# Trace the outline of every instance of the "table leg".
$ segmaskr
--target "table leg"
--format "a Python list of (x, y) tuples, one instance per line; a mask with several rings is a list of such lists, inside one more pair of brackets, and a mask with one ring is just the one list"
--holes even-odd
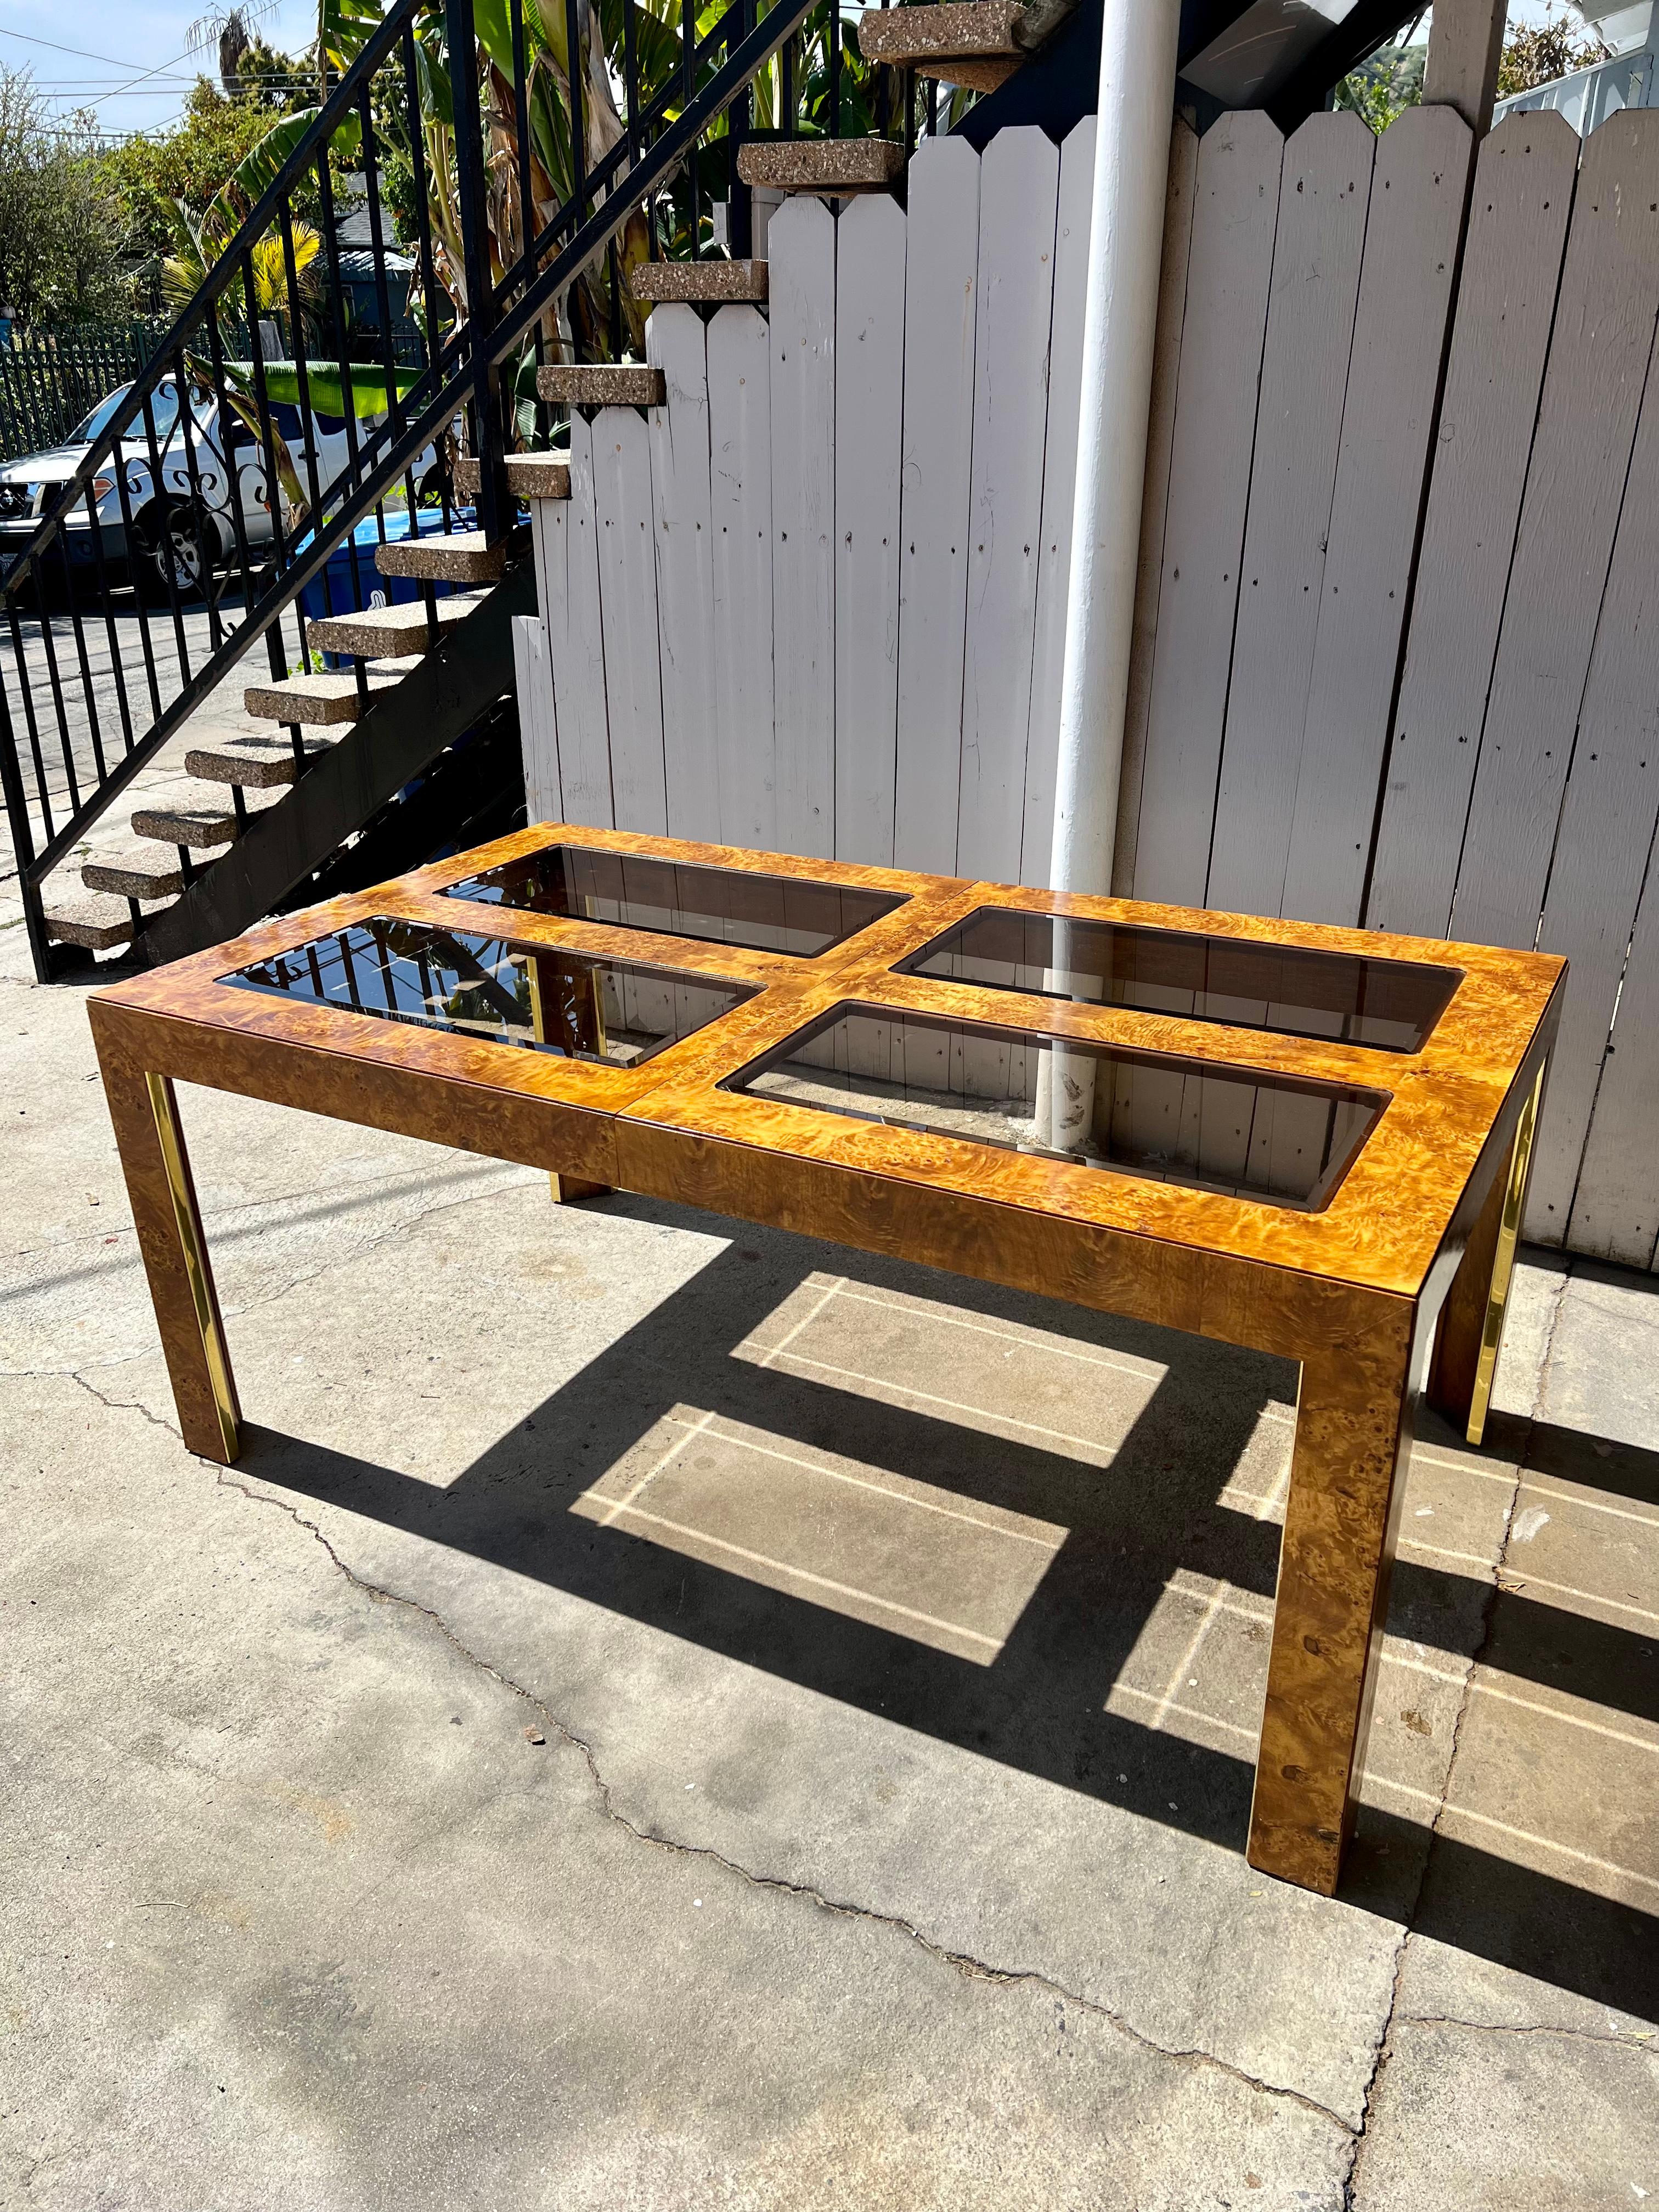
[(240, 1412), (172, 1080), (139, 1069), (100, 1042), (100, 1066), (134, 1219), (185, 1443), (192, 1452), (222, 1464), (231, 1464), (239, 1455)]
[[(604, 1050), (603, 1010), (598, 995), (600, 987), (592, 971), (561, 965), (550, 956), (531, 954), (526, 959), (533, 1034), (539, 1043), (549, 1041), (550, 1020), (557, 1039), (580, 1049)], [(549, 1173), (550, 1198), (555, 1205), (607, 1194), (613, 1187), (555, 1170)]]
[(1247, 1856), (1261, 1870), (1324, 1894), (1333, 1894), (1354, 1814), (1373, 1698), (1414, 1402), (1427, 1358), (1428, 1339), (1405, 1308), (1372, 1345), (1333, 1346), (1304, 1359)]
[(1502, 1337), (1524, 1206), (1535, 1130), (1547, 1071), (1541, 1068), (1520, 1117), (1507, 1170), (1496, 1176), (1445, 1301), (1427, 1392), (1431, 1402), (1464, 1431), (1468, 1443), (1478, 1447), (1482, 1442)]

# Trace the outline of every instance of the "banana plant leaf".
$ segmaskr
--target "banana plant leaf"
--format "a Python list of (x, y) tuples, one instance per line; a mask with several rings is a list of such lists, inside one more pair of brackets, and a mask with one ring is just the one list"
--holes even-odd
[(439, 57), (435, 39), (420, 38), (416, 42), (417, 93), (422, 118), (428, 123), (453, 127), (454, 118), (450, 76), (446, 63)]
[(319, 10), (319, 41), (326, 61), (343, 73), (379, 26), (385, 12), (380, 0), (322, 0)]
[[(338, 363), (324, 361), (307, 361), (307, 378), (312, 412), (343, 418), (347, 411), (344, 386)], [(388, 412), (387, 380), (385, 368), (354, 363), (349, 365), (353, 410), (360, 420)], [(291, 361), (271, 360), (262, 363), (267, 398), (273, 404), (301, 405), (298, 366)], [(224, 365), (245, 390), (253, 389), (253, 364), (250, 362), (228, 362)], [(398, 396), (404, 397), (420, 382), (422, 371), (400, 369), (394, 373)]]
[[(476, 34), (489, 59), (511, 82), (513, 75), (513, 49), (509, 9), (506, 0), (474, 0), (474, 26)], [(555, 46), (556, 58), (562, 70), (564, 42), (562, 33), (555, 41), (547, 36), (533, 0), (526, 0), (521, 10), (525, 46), (527, 58), (540, 47)]]

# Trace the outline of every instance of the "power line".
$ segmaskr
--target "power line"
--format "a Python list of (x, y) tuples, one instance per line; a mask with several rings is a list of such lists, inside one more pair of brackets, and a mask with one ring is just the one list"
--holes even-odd
[(115, 68), (125, 70), (138, 68), (137, 64), (118, 60), (114, 58), (64, 45), (13, 29), (9, 27), (0, 26), (0, 34), (84, 58), (90, 58), (108, 63)]
[[(122, 87), (103, 94), (91, 93), (82, 104), (96, 106), (115, 98), (124, 96), (162, 100), (175, 98), (180, 91), (191, 89), (191, 81), (167, 79), (158, 84), (141, 88)], [(40, 84), (36, 88), (46, 96), (59, 99), (76, 97), (78, 88), (72, 82), (65, 82)]]
[[(127, 92), (171, 69), (178, 63), (191, 58), (191, 50), (187, 48), (185, 52), (143, 73), (130, 82), (117, 88), (117, 94)], [(111, 94), (105, 97), (112, 97), (118, 94)], [(93, 103), (100, 105), (101, 101)]]
[[(258, 92), (273, 93), (316, 89), (317, 78), (312, 72), (288, 76), (260, 76), (244, 79), (244, 97)], [(159, 98), (192, 89), (198, 79), (170, 76), (142, 90), (131, 91), (131, 97)], [(47, 96), (65, 97), (109, 81), (108, 80), (36, 80), (36, 90)], [(129, 88), (120, 87), (107, 93), (94, 94), (90, 105), (125, 94)]]

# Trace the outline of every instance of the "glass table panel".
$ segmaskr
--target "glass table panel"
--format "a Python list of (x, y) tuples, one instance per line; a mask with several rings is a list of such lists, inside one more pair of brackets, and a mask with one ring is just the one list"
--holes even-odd
[(445, 896), (529, 911), (810, 957), (820, 954), (905, 902), (902, 895), (878, 893), (845, 886), (691, 865), (570, 845), (552, 845), (448, 887)]
[(376, 918), (355, 925), (220, 979), (228, 985), (324, 1004), (377, 1018), (623, 1067), (638, 1064), (754, 996), (754, 988), (651, 966), (563, 951), (552, 951), (398, 919)]
[[(1249, 1069), (1056, 1041), (1026, 1031), (842, 1004), (728, 1079), (723, 1088), (814, 1109), (1310, 1211), (1325, 1208), (1389, 1101), (1385, 1092), (1262, 1076)], [(1045, 1140), (1038, 1119), (1054, 1084), (1092, 1092), (1091, 1133), (1079, 1150), (1058, 1150)]]
[(901, 963), (901, 972), (1311, 1037), (1328, 1037), (1399, 1053), (1420, 1050), (1461, 981), (1461, 970), (1115, 923), (1083, 921), (985, 907)]

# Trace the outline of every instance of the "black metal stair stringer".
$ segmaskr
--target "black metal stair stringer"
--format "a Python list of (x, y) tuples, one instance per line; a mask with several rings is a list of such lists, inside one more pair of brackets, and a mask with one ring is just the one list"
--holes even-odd
[(537, 609), (533, 560), (522, 557), (469, 617), (452, 629), (398, 686), (378, 694), (346, 737), (312, 764), (281, 804), (258, 817), (226, 853), (200, 875), (175, 905), (149, 920), (140, 944), (155, 965), (240, 935), (273, 911), (333, 854), (346, 839), (513, 689), (513, 617)]

